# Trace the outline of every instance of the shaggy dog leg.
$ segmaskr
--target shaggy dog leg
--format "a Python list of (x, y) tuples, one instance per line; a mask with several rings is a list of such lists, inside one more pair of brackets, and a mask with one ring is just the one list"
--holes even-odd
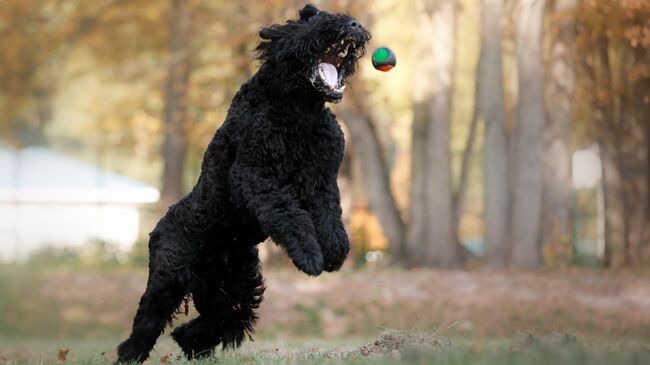
[(327, 181), (321, 193), (316, 196), (309, 205), (309, 211), (313, 219), (319, 242), (324, 258), (324, 270), (331, 272), (339, 269), (342, 265), (349, 252), (350, 247), (348, 238), (343, 224), (341, 218), (340, 193), (336, 181), (336, 174), (332, 174), (324, 181)]
[[(261, 158), (254, 158), (257, 154), (238, 156), (230, 170), (230, 180), (235, 198), (242, 202), (247, 202), (247, 206), (257, 219), (263, 231), (271, 237), (273, 241), (283, 248), (298, 269), (312, 276), (318, 276), (324, 269), (324, 260), (322, 252), (316, 237), (316, 232), (312, 218), (307, 210), (303, 208), (290, 186), (283, 184), (279, 178), (273, 175), (273, 171), (266, 171), (259, 164), (266, 164), (264, 168), (269, 168), (274, 164)], [(253, 145), (261, 146), (273, 144), (264, 141), (261, 135), (253, 135), (240, 143), (246, 148), (254, 149)], [(275, 151), (262, 150), (262, 154), (274, 155)]]
[(216, 263), (209, 259), (211, 265), (205, 265), (199, 274), (205, 277), (199, 278), (197, 287), (192, 291), (195, 306), (199, 312), (200, 316), (174, 330), (172, 336), (182, 349), (188, 358), (202, 357), (210, 355), (218, 344), (222, 343), (223, 347), (238, 347), (246, 336), (253, 334), (253, 327), (257, 317), (256, 312), (262, 300), (264, 289), (258, 256), (258, 249), (254, 246), (234, 247), (231, 251), (219, 254), (220, 261)]
[(158, 227), (152, 234), (149, 246), (150, 250), (149, 277), (146, 290), (141, 299), (134, 319), (132, 332), (128, 339), (118, 346), (118, 363), (143, 362), (148, 356), (155, 343), (188, 291), (190, 280), (190, 274), (188, 270), (190, 267), (188, 253), (183, 250), (184, 244), (182, 235), (167, 232), (163, 235), (157, 233)]
[(212, 316), (208, 314), (201, 314), (196, 318), (180, 326), (175, 328), (171, 334), (173, 338), (181, 348), (188, 359), (199, 358), (208, 356), (213, 353), (215, 346), (221, 343), (221, 338), (219, 320), (216, 316)]

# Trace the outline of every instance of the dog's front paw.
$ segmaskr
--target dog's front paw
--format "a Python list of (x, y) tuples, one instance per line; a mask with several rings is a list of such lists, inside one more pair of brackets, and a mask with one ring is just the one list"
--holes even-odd
[(324, 243), (322, 249), (325, 256), (324, 263), (324, 271), (331, 272), (339, 270), (343, 264), (349, 252), (350, 248), (348, 238), (343, 228), (335, 230), (334, 231), (329, 241)]
[(118, 347), (117, 351), (118, 355), (118, 359), (114, 363), (114, 365), (135, 364), (139, 364), (143, 362), (148, 358), (149, 352), (144, 350), (147, 346), (140, 341), (134, 340), (133, 338), (129, 338), (121, 343)]
[(311, 276), (317, 276), (323, 272), (324, 266), (324, 261), (322, 253), (318, 249), (318, 251), (307, 253), (304, 252), (299, 255), (294, 255), (297, 257), (291, 257), (294, 264), (298, 269), (307, 274)]

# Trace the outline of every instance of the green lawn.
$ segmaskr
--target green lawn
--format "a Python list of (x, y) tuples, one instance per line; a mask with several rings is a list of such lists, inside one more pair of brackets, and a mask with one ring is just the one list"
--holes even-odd
[[(254, 342), (246, 342), (240, 350), (220, 353), (214, 358), (194, 363), (211, 364), (446, 364), (572, 364), (650, 364), (650, 282), (648, 273), (605, 273), (596, 271), (544, 272), (393, 270), (346, 271), (311, 279), (292, 270), (268, 270), (265, 274), (267, 289)], [(110, 364), (116, 358), (115, 347), (127, 334), (146, 279), (146, 271), (136, 268), (78, 268), (68, 265), (56, 267), (0, 265), (0, 364), (55, 364), (60, 349), (69, 349), (65, 364)], [(149, 363), (185, 364), (176, 345), (164, 333), (153, 352)], [(385, 331), (377, 335), (379, 328), (417, 328), (413, 332)], [(175, 326), (197, 314), (190, 311), (189, 317), (179, 313)]]
[[(167, 336), (163, 336), (154, 350), (148, 363), (155, 364), (274, 364), (386, 364), (505, 365), (509, 364), (536, 365), (554, 364), (578, 365), (582, 364), (597, 365), (650, 364), (650, 345), (636, 342), (598, 342), (582, 341), (569, 334), (557, 334), (544, 338), (538, 338), (531, 334), (517, 334), (513, 338), (488, 340), (484, 339), (448, 338), (425, 332), (405, 332), (390, 330), (382, 332), (376, 339), (353, 339), (324, 342), (320, 340), (265, 340), (246, 344), (236, 351), (219, 352), (215, 357), (198, 361), (189, 361), (180, 357), (178, 348), (173, 345)], [(56, 364), (59, 349), (69, 349), (65, 363), (72, 364), (111, 364), (115, 357), (114, 348), (118, 341), (105, 339), (91, 340), (40, 340), (0, 339), (0, 364)]]

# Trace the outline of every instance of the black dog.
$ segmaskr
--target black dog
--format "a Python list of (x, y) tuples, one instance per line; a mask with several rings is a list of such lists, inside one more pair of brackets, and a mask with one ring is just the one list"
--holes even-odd
[(171, 335), (189, 358), (210, 354), (220, 342), (224, 347), (236, 347), (252, 332), (264, 291), (256, 245), (270, 236), (287, 254), (301, 271), (313, 276), (340, 268), (349, 250), (349, 243), (341, 219), (340, 199), (336, 179), (344, 148), (343, 135), (335, 116), (324, 104), (342, 99), (346, 80), (355, 70), (370, 35), (356, 20), (347, 15), (322, 12), (312, 5), (306, 5), (299, 13), (299, 19), (269, 26), (260, 31), (261, 42), (257, 48), (262, 63), (258, 72), (243, 85), (233, 100), (227, 118), (210, 143), (204, 156), (201, 174), (193, 190), (167, 212), (150, 235), (149, 279), (135, 316), (131, 335), (118, 348), (118, 362), (142, 362), (147, 358), (157, 339), (185, 296), (191, 295), (200, 316), (174, 330)]

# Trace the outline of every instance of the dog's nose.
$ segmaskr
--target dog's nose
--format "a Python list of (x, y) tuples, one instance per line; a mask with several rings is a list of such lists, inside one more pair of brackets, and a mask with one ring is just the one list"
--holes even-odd
[(348, 24), (349, 27), (354, 29), (358, 29), (360, 27), (360, 23), (359, 22), (355, 20), (351, 20)]

